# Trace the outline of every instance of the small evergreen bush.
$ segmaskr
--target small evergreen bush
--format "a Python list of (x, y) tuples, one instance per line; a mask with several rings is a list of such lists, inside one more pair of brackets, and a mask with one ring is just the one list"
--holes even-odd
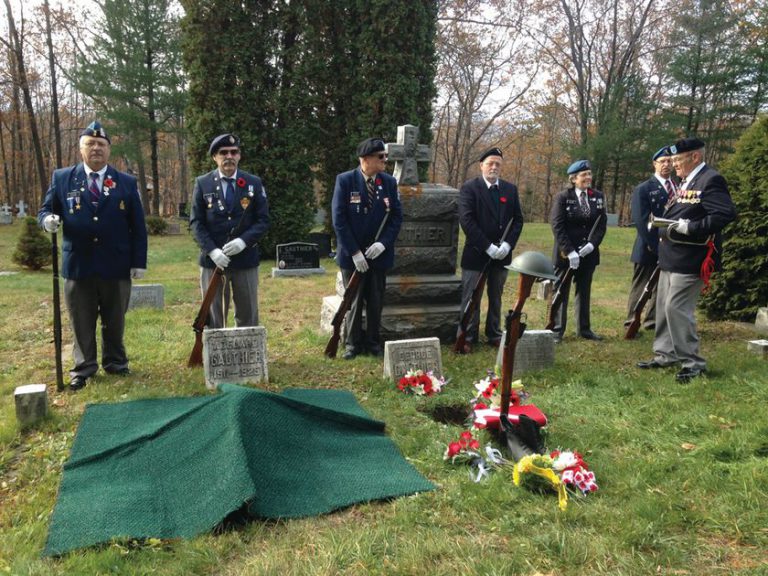
[(168, 230), (168, 223), (163, 219), (159, 217), (154, 216), (146, 217), (146, 225), (147, 231), (149, 235), (158, 236), (163, 236), (167, 234)]
[(23, 228), (15, 251), (12, 256), (14, 262), (24, 267), (34, 270), (38, 270), (52, 263), (52, 250), (51, 243), (42, 229), (39, 228), (36, 218), (29, 216), (23, 220)]

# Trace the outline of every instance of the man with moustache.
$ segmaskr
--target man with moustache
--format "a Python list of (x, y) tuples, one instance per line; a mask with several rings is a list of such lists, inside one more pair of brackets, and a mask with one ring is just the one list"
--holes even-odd
[(711, 273), (720, 267), (722, 248), (720, 234), (722, 229), (736, 217), (735, 208), (730, 197), (725, 179), (705, 163), (705, 143), (698, 138), (690, 137), (679, 140), (670, 146), (674, 170), (682, 181), (674, 197), (670, 199), (663, 216), (675, 221), (661, 237), (659, 245), (659, 264), (661, 271), (658, 284), (655, 337), (653, 345), (654, 355), (653, 360), (637, 363), (640, 369), (654, 369), (682, 365), (676, 376), (677, 382), (686, 383), (706, 372), (706, 360), (700, 355), (695, 312), (700, 293), (708, 284)]
[[(379, 356), (383, 355), (380, 339), (381, 318), (387, 271), (394, 265), (394, 246), (403, 220), (397, 180), (385, 172), (387, 155), (384, 141), (379, 138), (368, 138), (359, 144), (357, 151), (359, 166), (352, 170), (339, 174), (336, 179), (332, 203), (332, 219), (337, 238), (338, 251), (336, 259), (341, 269), (343, 281), (346, 288), (355, 270), (362, 276), (357, 295), (350, 308), (345, 327), (345, 351), (342, 358), (350, 360), (363, 353)], [(366, 313), (366, 330), (362, 330), (362, 314), (364, 308)]]
[[(462, 297), (461, 310), (465, 311), (484, 268), (487, 272), (486, 284), (488, 299), (488, 309), (485, 321), (485, 335), (490, 346), (498, 347), (503, 333), (500, 326), (502, 294), (508, 274), (506, 267), (511, 261), (511, 254), (520, 236), (523, 225), (523, 216), (516, 186), (500, 178), (503, 162), (503, 154), (500, 148), (494, 147), (485, 151), (479, 158), (481, 175), (464, 183), (459, 192), (459, 221), (466, 238), (461, 260), (462, 274)], [(461, 353), (470, 353), (473, 345), (479, 341), (480, 302), (477, 302), (473, 316), (467, 324), (466, 343)]]
[(93, 121), (80, 135), (80, 153), (83, 161), (75, 166), (56, 170), (42, 206), (38, 214), (38, 221), (46, 231), (53, 233), (63, 224), (62, 275), (65, 279), (64, 293), (74, 338), (73, 349), (74, 366), (70, 372), (70, 390), (76, 391), (85, 387), (88, 379), (98, 371), (96, 332), (97, 317), (101, 322), (102, 352), (101, 359), (102, 367), (108, 374), (129, 375), (128, 359), (123, 340), (126, 314), (131, 294), (131, 280), (143, 278), (147, 267), (147, 237), (144, 215), (135, 177), (119, 171), (108, 164), (112, 142), (99, 121)]
[(208, 318), (208, 327), (214, 329), (225, 328), (229, 308), (228, 293), (232, 295), (236, 327), (258, 326), (259, 322), (258, 300), (259, 254), (257, 243), (269, 228), (269, 214), (267, 198), (261, 179), (238, 168), (241, 157), (240, 141), (234, 134), (226, 133), (213, 138), (209, 147), (209, 154), (218, 168), (196, 178), (190, 217), (190, 226), (201, 250), (199, 257), (201, 290), (204, 296), (217, 267), (224, 271), (225, 281), (219, 285), (211, 305)]
[[(652, 213), (656, 218), (662, 216), (668, 199), (675, 194), (675, 184), (671, 177), (672, 171), (672, 155), (667, 145), (657, 151), (652, 158), (654, 173), (650, 178), (636, 187), (631, 198), (631, 213), (637, 232), (630, 260), (634, 263), (632, 283), (628, 300), (628, 316), (624, 323), (625, 328), (633, 321), (635, 308), (642, 295), (647, 284), (656, 268), (658, 261), (659, 232), (657, 228), (648, 228), (649, 217)], [(645, 311), (643, 326), (647, 331), (655, 329), (656, 287), (654, 286)]]

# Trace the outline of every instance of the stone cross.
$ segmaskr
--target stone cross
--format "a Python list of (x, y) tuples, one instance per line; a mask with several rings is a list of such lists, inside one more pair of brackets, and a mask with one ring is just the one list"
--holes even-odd
[(18, 218), (24, 218), (27, 216), (26, 209), (29, 206), (22, 200), (21, 200), (17, 203), (18, 213)]
[(429, 162), (431, 155), (430, 146), (418, 144), (419, 127), (407, 124), (398, 127), (397, 138), (397, 143), (387, 143), (386, 147), (389, 159), (395, 161), (394, 176), (400, 185), (418, 186), (419, 182), (418, 169), (418, 162)]
[(7, 216), (12, 214), (11, 207), (11, 206), (6, 203), (1, 206), (0, 207), (0, 214), (5, 215)]

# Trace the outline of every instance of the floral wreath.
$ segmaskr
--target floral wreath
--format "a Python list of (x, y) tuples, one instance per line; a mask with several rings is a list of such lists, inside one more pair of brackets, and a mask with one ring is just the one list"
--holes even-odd
[(447, 382), (444, 377), (436, 377), (432, 371), (425, 372), (422, 370), (409, 370), (397, 383), (397, 389), (403, 392), (421, 396), (430, 396), (439, 393)]

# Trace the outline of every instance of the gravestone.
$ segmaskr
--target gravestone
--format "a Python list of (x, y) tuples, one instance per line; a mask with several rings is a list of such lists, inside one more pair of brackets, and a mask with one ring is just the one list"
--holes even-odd
[[(515, 351), (515, 359), (513, 373), (513, 377), (518, 377), (527, 372), (549, 368), (554, 365), (555, 350), (554, 333), (550, 330), (526, 330), (518, 341)], [(504, 331), (501, 339), (501, 343), (497, 352), (496, 363), (499, 367), (503, 366), (503, 347), (506, 337), (506, 331)]]
[(6, 203), (0, 207), (0, 224), (13, 224), (13, 215), (12, 211), (11, 206)]
[(206, 329), (203, 333), (203, 357), (206, 388), (213, 390), (221, 383), (256, 383), (268, 381), (268, 374), (266, 340), (266, 329), (262, 326), (215, 329)]
[(47, 413), (47, 387), (43, 384), (31, 384), (16, 387), (14, 394), (17, 419), (21, 427), (29, 425), (44, 417)]
[(398, 380), (409, 370), (421, 370), (425, 372), (433, 371), (434, 375), (438, 378), (442, 376), (442, 367), (440, 341), (437, 337), (428, 338), (385, 341), (384, 358), (384, 368), (383, 377)]
[(759, 340), (748, 341), (748, 351), (759, 354), (764, 358), (768, 357), (768, 340), (763, 339)]
[(167, 221), (166, 235), (181, 235), (181, 226), (180, 222), (175, 220)]
[(759, 334), (768, 334), (768, 307), (760, 307), (758, 311), (755, 322), (755, 327)]
[(317, 232), (308, 234), (308, 241), (318, 245), (320, 257), (324, 258), (331, 257), (331, 234), (324, 232)]
[(619, 217), (617, 213), (606, 213), (606, 225), (610, 227), (614, 227), (618, 226), (619, 222)]
[(276, 247), (276, 253), (277, 267), (272, 269), (272, 277), (289, 276), (306, 276), (325, 273), (325, 269), (319, 265), (320, 252), (317, 244), (301, 242), (294, 242), (286, 244), (278, 244)]
[(22, 200), (20, 200), (17, 204), (16, 206), (18, 210), (17, 217), (21, 219), (21, 218), (25, 218), (27, 216), (26, 209), (29, 206)]
[(536, 299), (546, 302), (551, 298), (553, 291), (554, 281), (550, 280), (543, 280), (537, 283)]
[[(386, 144), (390, 160), (394, 160), (403, 213), (403, 221), (395, 246), (395, 265), (388, 273), (381, 323), (381, 336), (384, 341), (431, 337), (438, 337), (443, 344), (455, 340), (461, 300), (461, 279), (456, 273), (459, 233), (458, 210), (458, 190), (441, 184), (418, 182), (417, 163), (429, 161), (429, 148), (418, 144), (418, 128), (410, 125), (398, 126), (398, 142)], [(321, 330), (326, 333), (332, 332), (331, 321), (341, 302), (344, 290), (340, 272), (337, 273), (336, 294), (324, 297), (321, 314)]]
[(164, 286), (161, 284), (133, 284), (131, 287), (131, 294), (129, 302), (128, 310), (141, 307), (164, 309)]

